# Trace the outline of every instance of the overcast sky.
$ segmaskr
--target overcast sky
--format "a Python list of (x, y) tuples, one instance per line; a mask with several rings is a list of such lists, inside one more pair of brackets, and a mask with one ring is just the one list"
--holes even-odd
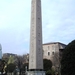
[[(0, 42), (2, 46), (2, 52), (5, 53), (10, 53), (21, 54), (21, 55), (29, 52), (29, 44), (30, 30), (30, 26), (31, 10), (31, 0), (0, 0)], [(67, 44), (73, 40), (75, 39), (75, 0), (42, 0), (42, 21), (43, 37), (43, 43), (54, 42), (63, 42), (61, 43)]]

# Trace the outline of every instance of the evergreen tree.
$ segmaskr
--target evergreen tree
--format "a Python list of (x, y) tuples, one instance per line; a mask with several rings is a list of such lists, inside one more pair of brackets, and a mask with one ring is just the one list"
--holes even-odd
[(72, 42), (68, 44), (63, 52), (63, 54), (61, 62), (61, 75), (75, 75), (75, 40), (72, 41)]
[(9, 63), (7, 66), (6, 71), (11, 73), (12, 72), (15, 70), (16, 66), (14, 63)]
[(51, 60), (45, 59), (43, 61), (44, 65), (43, 63), (44, 67), (44, 70), (47, 71), (51, 69), (52, 65), (52, 64)]

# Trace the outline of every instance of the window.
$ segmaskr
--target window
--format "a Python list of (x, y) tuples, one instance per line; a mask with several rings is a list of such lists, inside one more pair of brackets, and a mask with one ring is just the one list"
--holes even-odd
[(48, 57), (50, 54), (50, 52), (48, 52)]
[(54, 55), (54, 52), (52, 52), (52, 55)]

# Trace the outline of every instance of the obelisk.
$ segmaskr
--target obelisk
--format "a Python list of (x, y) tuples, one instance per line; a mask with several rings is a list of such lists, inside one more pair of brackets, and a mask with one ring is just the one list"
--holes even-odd
[(31, 5), (31, 21), (30, 34), (30, 48), (29, 61), (29, 71), (28, 75), (32, 75), (35, 74), (33, 75), (41, 74), (39, 75), (44, 75), (45, 73), (43, 70), (43, 56), (42, 43), (42, 22), (41, 9), (41, 0), (32, 0)]

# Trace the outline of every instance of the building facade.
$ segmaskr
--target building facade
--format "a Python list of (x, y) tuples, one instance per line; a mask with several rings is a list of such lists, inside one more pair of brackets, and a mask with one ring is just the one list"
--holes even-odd
[(43, 59), (47, 59), (52, 61), (52, 67), (54, 67), (54, 69), (58, 69), (60, 66), (60, 59), (61, 61), (63, 51), (66, 46), (65, 44), (58, 42), (53, 42), (51, 43), (47, 43), (43, 44)]

